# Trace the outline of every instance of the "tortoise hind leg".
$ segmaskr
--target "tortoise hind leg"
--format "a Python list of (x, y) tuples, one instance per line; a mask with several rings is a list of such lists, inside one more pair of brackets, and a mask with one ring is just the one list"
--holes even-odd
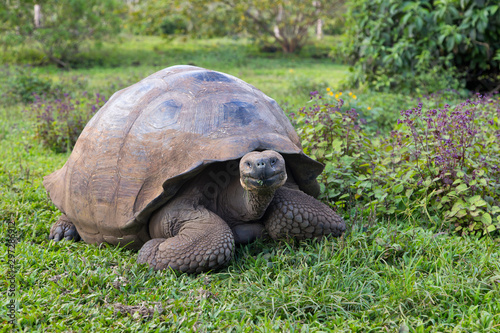
[(59, 241), (63, 239), (69, 240), (80, 241), (81, 238), (75, 226), (68, 218), (65, 214), (62, 214), (57, 222), (52, 225), (49, 235), (49, 239), (53, 239), (55, 241)]
[(234, 238), (231, 230), (225, 221), (214, 213), (202, 207), (184, 206), (178, 206), (174, 204), (162, 208), (150, 219), (150, 235), (154, 238), (145, 243), (139, 252), (137, 259), (139, 263), (147, 263), (156, 270), (168, 268), (188, 273), (196, 273), (220, 268), (227, 264), (232, 257), (234, 245)]
[(284, 187), (280, 187), (276, 192), (272, 202), (269, 206), (263, 219), (265, 227), (273, 239), (292, 237), (298, 239), (320, 238), (325, 235), (341, 236), (346, 228), (344, 220), (329, 207), (323, 203), (299, 190)]

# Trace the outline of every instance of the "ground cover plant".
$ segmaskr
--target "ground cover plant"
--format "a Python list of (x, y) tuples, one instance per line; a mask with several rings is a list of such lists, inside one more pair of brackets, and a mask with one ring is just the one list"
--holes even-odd
[[(69, 105), (53, 87), (66, 87), (67, 98), (76, 101), (85, 90), (93, 99), (96, 93), (109, 97), (111, 93), (157, 70), (160, 62), (166, 66), (189, 61), (201, 66), (229, 72), (255, 85), (279, 101), (301, 126), (297, 127), (301, 135), (327, 132), (308, 127), (328, 104), (337, 109), (340, 98), (345, 102), (324, 125), (341, 132), (326, 145), (313, 146), (305, 141), (306, 152), (327, 162), (323, 199), (340, 202), (337, 209), (348, 218), (349, 232), (341, 239), (289, 243), (266, 240), (237, 248), (234, 262), (221, 271), (197, 276), (182, 275), (167, 271), (156, 272), (136, 263), (136, 252), (111, 247), (69, 242), (55, 243), (47, 239), (50, 225), (56, 221), (59, 213), (49, 200), (41, 183), (43, 176), (61, 167), (68, 157), (68, 152), (57, 152), (37, 139), (37, 118), (29, 118), (30, 101), (22, 102), (6, 83), (8, 76), (0, 76), (0, 91), (8, 97), (0, 105), (0, 233), (2, 254), (15, 244), (14, 270), (2, 260), (0, 271), (2, 292), (11, 286), (8, 277), (14, 272), (16, 289), (15, 328), (26, 332), (59, 331), (94, 331), (98, 332), (147, 331), (241, 331), (278, 332), (282, 331), (423, 332), (494, 332), (500, 330), (500, 254), (498, 237), (458, 233), (431, 222), (423, 215), (390, 214), (377, 209), (371, 214), (355, 200), (376, 200), (376, 188), (395, 188), (403, 182), (392, 173), (374, 183), (375, 188), (367, 188), (365, 179), (353, 178), (369, 174), (370, 166), (363, 166), (364, 156), (383, 152), (361, 152), (365, 146), (388, 147), (377, 135), (387, 135), (396, 149), (408, 148), (399, 162), (378, 160), (376, 167), (404, 167), (404, 156), (408, 156), (408, 165), (415, 169), (416, 160), (410, 154), (416, 147), (413, 134), (424, 137), (426, 121), (413, 129), (403, 122), (393, 130), (410, 137), (401, 137), (402, 147), (390, 132), (397, 120), (410, 121), (417, 111), (401, 115), (400, 110), (411, 110), (420, 103), (405, 96), (335, 89), (348, 68), (319, 59), (274, 56), (269, 58), (232, 41), (210, 40), (175, 44), (173, 49), (159, 47), (155, 52), (155, 38), (145, 38), (141, 56), (156, 54), (152, 63), (132, 64), (136, 59), (131, 46), (141, 43), (138, 37), (122, 45), (110, 45), (108, 49), (123, 47), (124, 66), (79, 69), (66, 74), (52, 67), (30, 68), (33, 77), (48, 82), (46, 106)], [(464, 106), (464, 110), (476, 108), (474, 121), (495, 120), (484, 134), (476, 133), (477, 141), (486, 147), (473, 146), (467, 153), (489, 149), (488, 141), (498, 128), (498, 120), (489, 117), (490, 103)], [(14, 329), (8, 322), (10, 297), (1, 297), (0, 302), (0, 331), (8, 332)], [(459, 103), (439, 96), (436, 106), (423, 99), (422, 114), (429, 109), (448, 109)], [(309, 101), (309, 90), (316, 85), (323, 99)], [(314, 103), (320, 108), (309, 115), (300, 115), (297, 109), (305, 105), (315, 110)], [(80, 113), (91, 112), (94, 102), (83, 103), (87, 111), (76, 109)], [(470, 183), (461, 194), (471, 199), (472, 195)], [(348, 191), (333, 197), (334, 185)], [(475, 210), (465, 208), (467, 213), (480, 209), (486, 211), (487, 205), (477, 205)], [(476, 179), (490, 178), (491, 167)], [(343, 139), (348, 129), (351, 142), (348, 147)], [(404, 204), (408, 188), (404, 188), (399, 194)], [(396, 206), (396, 196), (391, 191), (391, 204)], [(349, 200), (353, 201), (353, 209), (348, 209)], [(376, 205), (388, 210), (392, 206)], [(234, 52), (229, 57), (224, 50)], [(459, 178), (465, 183), (465, 174)]]
[[(363, 129), (366, 123), (348, 101), (357, 100), (356, 96), (349, 93), (343, 99), (341, 91), (335, 94), (336, 99), (324, 99), (316, 91), (311, 94), (314, 100), (311, 106), (301, 108), (297, 114), (293, 114), (305, 151), (327, 165), (323, 181), (325, 187), (324, 196), (352, 212), (358, 207), (364, 216), (384, 214), (385, 216), (394, 214), (403, 218), (418, 219), (443, 228), (457, 231), (464, 234), (469, 232), (483, 234), (500, 231), (500, 125), (500, 99), (497, 93), (483, 96), (479, 94), (453, 106), (443, 101), (442, 93), (413, 102), (418, 104), (413, 108), (401, 111), (393, 130), (385, 135), (368, 134)], [(429, 107), (423, 108), (425, 102)]]

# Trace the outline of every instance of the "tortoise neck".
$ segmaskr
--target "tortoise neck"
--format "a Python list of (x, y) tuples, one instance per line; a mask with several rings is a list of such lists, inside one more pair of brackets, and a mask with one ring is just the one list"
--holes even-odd
[(260, 189), (258, 190), (244, 190), (243, 198), (244, 198), (247, 209), (248, 215), (248, 220), (257, 220), (261, 219), (274, 197), (276, 189)]

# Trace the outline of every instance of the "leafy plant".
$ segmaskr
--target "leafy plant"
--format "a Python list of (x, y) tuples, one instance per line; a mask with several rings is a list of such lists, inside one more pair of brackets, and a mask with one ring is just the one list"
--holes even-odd
[(195, 28), (202, 24), (209, 26), (220, 22), (220, 16), (210, 14), (216, 12), (223, 12), (227, 14), (223, 18), (229, 17), (229, 21), (232, 25), (233, 30), (248, 33), (251, 37), (265, 43), (269, 38), (286, 53), (298, 52), (305, 44), (309, 35), (309, 29), (317, 24), (318, 19), (334, 16), (339, 13), (344, 0), (307, 2), (295, 0), (280, 0), (276, 1), (262, 0), (253, 2), (229, 0), (208, 1), (204, 0), (194, 0), (196, 1), (183, 2), (177, 1), (181, 6), (184, 14), (190, 18)]
[(12, 104), (18, 102), (28, 103), (34, 101), (34, 94), (46, 94), (50, 92), (53, 86), (52, 80), (34, 74), (29, 67), (5, 67), (2, 69), (4, 81), (2, 84), (4, 87), (2, 94), (5, 104)]
[(302, 141), (302, 145), (305, 153), (326, 165), (320, 180), (321, 185), (325, 187), (322, 192), (323, 199), (332, 201), (339, 206), (349, 208), (354, 208), (354, 185), (357, 180), (356, 175), (367, 171), (360, 171), (370, 165), (365, 162), (370, 160), (369, 152), (371, 146), (369, 138), (361, 129), (362, 124), (355, 109), (347, 107), (345, 101), (339, 94), (335, 94), (336, 100), (332, 101), (328, 95), (334, 96), (333, 90), (328, 93), (326, 98), (322, 97), (316, 90), (310, 93), (313, 105), (300, 108), (296, 113), (289, 113)]
[(80, 97), (73, 97), (68, 94), (64, 94), (62, 98), (53, 100), (45, 98), (46, 96), (35, 95), (35, 100), (27, 111), (29, 116), (34, 120), (36, 135), (41, 142), (47, 147), (57, 152), (66, 152), (71, 150), (76, 142), (81, 132), (89, 120), (106, 101), (105, 96), (98, 94), (90, 95), (85, 91)]
[(500, 8), (498, 2), (493, 0), (477, 1), (431, 1), (427, 0), (409, 1), (385, 0), (355, 0), (350, 3), (347, 23), (347, 34), (345, 52), (354, 66), (348, 84), (363, 84), (379, 90), (397, 89), (408, 92), (425, 93), (447, 88), (461, 88), (464, 82), (469, 90), (491, 91), (498, 88), (500, 69), (500, 63), (495, 56), (495, 50), (500, 49)]
[(183, 34), (187, 32), (187, 24), (186, 20), (182, 15), (176, 14), (174, 15), (170, 15), (164, 18), (164, 19), (160, 26), (161, 33), (164, 35), (170, 35)]
[(321, 181), (324, 185), (323, 198), (349, 210), (360, 208), (364, 214), (373, 216), (398, 215), (409, 218), (425, 218), (432, 224), (451, 227), (462, 234), (471, 232), (484, 234), (500, 229), (500, 104), (498, 95), (477, 96), (453, 107), (448, 104), (439, 102), (441, 94), (426, 97), (427, 102), (435, 102), (435, 107), (424, 111), (422, 101), (417, 107), (401, 112), (401, 118), (389, 134), (376, 136), (368, 134), (363, 128), (365, 124), (354, 108), (347, 106), (337, 92), (335, 104), (313, 92), (313, 106), (302, 108), (292, 116), (306, 152), (326, 165)]
[[(484, 233), (494, 231), (500, 227), (500, 137), (499, 124), (500, 108), (498, 97), (478, 95), (474, 100), (469, 99), (453, 107), (447, 104), (439, 108), (433, 108), (423, 112), (421, 103), (415, 108), (401, 112), (402, 118), (392, 136), (399, 138), (393, 147), (402, 160), (406, 159), (414, 164), (409, 172), (413, 172), (413, 179), (418, 181), (415, 187), (408, 187), (405, 196), (410, 200), (420, 197), (420, 203), (429, 217), (433, 214), (454, 224), (457, 230), (463, 233), (480, 231)], [(414, 190), (418, 196), (413, 197)]]
[(116, 0), (84, 0), (60, 1), (49, 0), (42, 3), (32, 0), (25, 1), (4, 1), (0, 9), (0, 20), (4, 31), (0, 36), (0, 40), (5, 46), (19, 45), (25, 43), (34, 43), (52, 63), (64, 68), (68, 68), (79, 64), (72, 62), (72, 58), (81, 51), (87, 41), (98, 41), (120, 30), (120, 14), (123, 8), (121, 3)]
[(3, 99), (3, 103), (7, 105), (11, 105), (19, 102), (24, 103), (31, 103), (35, 101), (36, 95), (43, 96), (47, 99), (56, 99), (66, 93), (70, 93), (75, 90), (80, 91), (85, 90), (88, 82), (81, 75), (75, 75), (66, 77), (62, 77), (56, 80), (43, 75), (38, 74), (31, 66), (4, 66), (0, 71), (0, 93)]

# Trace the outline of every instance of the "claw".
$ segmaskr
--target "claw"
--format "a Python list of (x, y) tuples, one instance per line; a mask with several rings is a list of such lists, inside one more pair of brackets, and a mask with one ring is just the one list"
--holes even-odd
[(49, 236), (49, 239), (52, 239), (57, 242), (62, 240), (62, 239), (78, 241), (81, 239), (76, 228), (72, 222), (63, 214), (56, 223), (52, 226)]

